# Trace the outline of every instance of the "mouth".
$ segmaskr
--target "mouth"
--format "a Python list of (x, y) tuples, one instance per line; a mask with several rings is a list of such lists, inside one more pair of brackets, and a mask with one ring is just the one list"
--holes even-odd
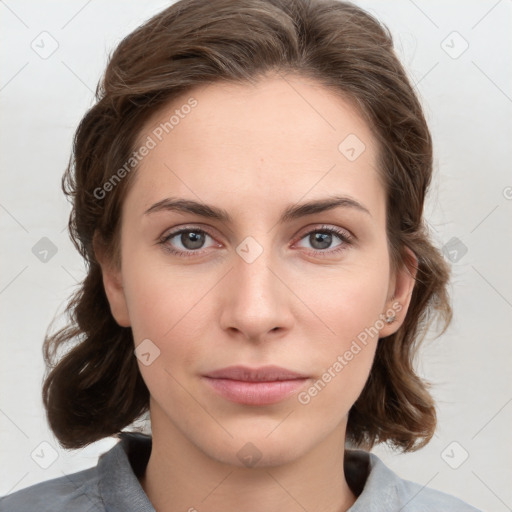
[(267, 405), (279, 402), (296, 393), (310, 378), (309, 376), (277, 366), (267, 366), (253, 369), (242, 366), (233, 366), (210, 372), (203, 376), (206, 383), (217, 393), (232, 402), (249, 405)]

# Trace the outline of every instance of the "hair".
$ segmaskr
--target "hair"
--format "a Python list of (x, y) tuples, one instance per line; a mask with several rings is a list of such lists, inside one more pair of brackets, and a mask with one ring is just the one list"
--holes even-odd
[(71, 158), (62, 180), (62, 189), (73, 204), (68, 225), (72, 241), (85, 260), (87, 274), (67, 304), (68, 323), (54, 334), (46, 334), (43, 351), (48, 370), (43, 385), (43, 401), (50, 426), (63, 448), (78, 448), (122, 431), (149, 410), (149, 392), (138, 369), (131, 328), (118, 325), (111, 313), (93, 244), (100, 243), (113, 263), (120, 265), (119, 240), (122, 202), (136, 174), (136, 167), (99, 200), (97, 191), (130, 159), (143, 125), (165, 105), (197, 86), (224, 81), (252, 85), (270, 73), (290, 73), (309, 78), (352, 102), (371, 129), (379, 146), (379, 172), (386, 190), (386, 230), (393, 269), (411, 262), (407, 247), (416, 255), (416, 280), (405, 320), (396, 332), (378, 343), (371, 372), (362, 392), (349, 411), (346, 438), (349, 443), (366, 450), (383, 441), (395, 449), (411, 452), (427, 444), (436, 428), (436, 408), (427, 383), (415, 373), (414, 356), (433, 319), (444, 320), (443, 333), (451, 321), (452, 312), (447, 291), (449, 266), (431, 241), (422, 210), (432, 174), (432, 140), (420, 103), (396, 54), (390, 31), (370, 14), (350, 3), (334, 0), (180, 0), (153, 17), (122, 40), (109, 59), (106, 70), (97, 88), (95, 104), (86, 112), (75, 133)]

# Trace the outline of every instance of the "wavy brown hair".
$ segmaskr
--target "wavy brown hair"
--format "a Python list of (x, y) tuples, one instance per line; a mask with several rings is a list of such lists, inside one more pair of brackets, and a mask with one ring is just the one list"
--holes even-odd
[(394, 52), (391, 33), (372, 16), (352, 3), (330, 0), (179, 0), (128, 35), (115, 49), (96, 92), (96, 102), (81, 120), (75, 135), (72, 155), (62, 182), (63, 190), (73, 204), (68, 226), (72, 240), (86, 262), (87, 275), (68, 303), (69, 323), (44, 339), (44, 355), (48, 368), (43, 387), (43, 399), (49, 423), (62, 446), (73, 449), (116, 434), (142, 416), (149, 408), (149, 393), (137, 366), (131, 329), (119, 326), (112, 316), (103, 285), (101, 269), (94, 252), (93, 239), (102, 246), (116, 266), (120, 264), (119, 239), (122, 201), (136, 174), (136, 167), (107, 194), (97, 193), (129, 159), (145, 121), (170, 101), (197, 86), (222, 81), (255, 83), (269, 73), (293, 73), (316, 81), (354, 104), (372, 130), (379, 146), (379, 171), (385, 187), (387, 200), (386, 227), (393, 269), (397, 269), (406, 262), (408, 247), (418, 257), (416, 281), (406, 319), (396, 333), (379, 342), (368, 382), (348, 414), (347, 441), (366, 449), (382, 441), (404, 451), (414, 450), (429, 442), (436, 427), (436, 409), (427, 384), (414, 372), (413, 359), (424, 332), (435, 317), (444, 320), (444, 332), (452, 317), (446, 288), (449, 278), (449, 267), (430, 240), (423, 217), (423, 207), (432, 172), (432, 140), (422, 109), (407, 75)]

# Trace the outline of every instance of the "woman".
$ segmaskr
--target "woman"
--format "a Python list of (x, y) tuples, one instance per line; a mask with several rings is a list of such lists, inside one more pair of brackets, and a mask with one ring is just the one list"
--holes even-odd
[[(443, 510), (472, 511), (476, 509), (454, 497), (399, 478), (368, 450), (383, 441), (405, 452), (421, 448), (432, 438), (436, 424), (435, 405), (425, 383), (413, 372), (412, 357), (426, 326), (437, 315), (448, 324), (451, 314), (446, 288), (450, 272), (437, 249), (431, 244), (421, 214), (432, 171), (432, 141), (420, 105), (392, 46), (391, 34), (372, 17), (352, 4), (328, 0), (180, 0), (126, 37), (112, 55), (94, 105), (81, 121), (63, 187), (74, 203), (69, 225), (72, 238), (89, 267), (82, 287), (69, 304), (71, 323), (45, 341), (46, 362), (51, 366), (59, 349), (72, 346), (47, 375), (42, 392), (50, 426), (64, 448), (78, 448), (112, 435), (121, 439), (93, 468), (24, 489), (1, 499), (1, 510), (232, 511), (237, 510), (294, 511)], [(152, 437), (125, 429), (149, 410)]]

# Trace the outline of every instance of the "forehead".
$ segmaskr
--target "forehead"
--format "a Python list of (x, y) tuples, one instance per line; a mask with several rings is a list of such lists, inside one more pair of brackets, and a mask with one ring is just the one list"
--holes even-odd
[(146, 208), (167, 195), (180, 196), (212, 203), (221, 199), (224, 204), (236, 199), (259, 201), (262, 206), (286, 197), (287, 201), (297, 201), (306, 194), (312, 197), (335, 192), (356, 196), (378, 208), (383, 192), (376, 167), (377, 157), (376, 143), (369, 127), (351, 104), (314, 81), (298, 76), (269, 76), (254, 84), (216, 83), (194, 88), (160, 109), (141, 130), (138, 145), (151, 140), (151, 148), (140, 162), (135, 183), (126, 200), (137, 203), (139, 209)]

